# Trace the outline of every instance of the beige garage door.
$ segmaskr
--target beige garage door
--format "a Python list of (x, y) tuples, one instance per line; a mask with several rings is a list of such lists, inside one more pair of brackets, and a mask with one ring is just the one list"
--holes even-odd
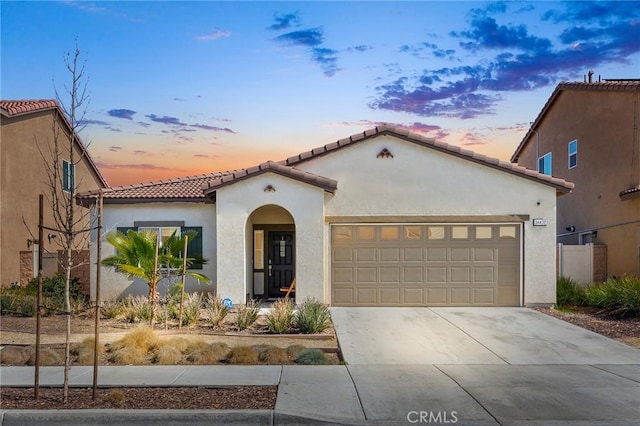
[(332, 265), (332, 305), (337, 306), (470, 306), (518, 306), (520, 302), (520, 224), (448, 224), (444, 225), (420, 224), (393, 224), (383, 225), (365, 224), (343, 225), (331, 225), (332, 243), (331, 249)]

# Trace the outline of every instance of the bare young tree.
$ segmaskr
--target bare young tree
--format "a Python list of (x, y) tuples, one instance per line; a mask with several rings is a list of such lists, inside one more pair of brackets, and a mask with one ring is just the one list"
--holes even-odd
[[(64, 402), (68, 401), (69, 387), (70, 345), (72, 309), (70, 291), (73, 270), (86, 263), (80, 257), (82, 252), (88, 245), (91, 227), (91, 210), (77, 208), (75, 196), (81, 183), (76, 174), (76, 166), (85, 160), (86, 147), (82, 147), (77, 135), (83, 128), (83, 121), (89, 101), (84, 71), (86, 62), (80, 63), (81, 52), (76, 41), (74, 53), (65, 53), (64, 63), (71, 78), (70, 86), (64, 85), (66, 103), (62, 98), (54, 82), (56, 98), (64, 116), (60, 117), (57, 109), (54, 113), (52, 138), (46, 141), (46, 148), (37, 143), (47, 173), (46, 184), (48, 191), (45, 197), (51, 209), (54, 225), (45, 229), (53, 232), (54, 240), (63, 256), (56, 256), (65, 279), (64, 298), (64, 314), (66, 318), (66, 327), (64, 351)], [(68, 126), (59, 125), (67, 121)]]

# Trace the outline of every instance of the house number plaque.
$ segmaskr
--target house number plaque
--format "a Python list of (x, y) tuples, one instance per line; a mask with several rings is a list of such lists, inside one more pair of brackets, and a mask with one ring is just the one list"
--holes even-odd
[(533, 221), (533, 226), (547, 226), (547, 220), (543, 218), (534, 218)]

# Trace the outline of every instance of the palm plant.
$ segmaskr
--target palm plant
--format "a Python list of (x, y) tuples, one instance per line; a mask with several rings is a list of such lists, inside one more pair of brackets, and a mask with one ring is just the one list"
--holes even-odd
[(185, 244), (185, 238), (187, 243), (198, 234), (194, 231), (184, 232), (181, 236), (177, 236), (175, 232), (164, 242), (159, 241), (157, 234), (147, 231), (137, 232), (130, 229), (126, 235), (118, 231), (107, 234), (106, 239), (116, 249), (117, 253), (102, 260), (103, 265), (116, 267), (119, 272), (125, 273), (130, 277), (136, 277), (145, 281), (149, 288), (149, 298), (152, 306), (152, 310), (150, 322), (153, 323), (153, 310), (157, 296), (157, 286), (161, 279), (173, 276), (187, 275), (208, 284), (212, 281), (203, 274), (197, 273), (187, 270), (194, 261), (206, 263), (206, 259), (197, 259), (193, 257), (186, 257), (186, 269), (183, 270), (184, 259), (182, 254)]

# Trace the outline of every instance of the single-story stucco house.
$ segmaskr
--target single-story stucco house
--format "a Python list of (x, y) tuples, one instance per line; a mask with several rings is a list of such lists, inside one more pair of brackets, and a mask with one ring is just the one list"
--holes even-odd
[[(572, 183), (389, 126), (381, 126), (278, 162), (268, 162), (248, 169), (104, 189), (103, 230), (153, 228), (164, 234), (187, 229), (197, 229), (200, 237), (193, 241), (188, 253), (205, 256), (210, 262), (195, 267), (214, 281), (210, 288), (190, 281), (188, 290), (213, 290), (237, 304), (252, 298), (279, 298), (295, 278), (297, 301), (311, 296), (334, 306), (502, 306), (547, 305), (555, 302), (556, 195), (572, 191)], [(145, 284), (129, 280), (109, 266), (101, 269), (101, 299), (146, 292)], [(85, 205), (95, 201), (95, 192), (79, 196)], [(113, 247), (103, 241), (102, 258), (113, 254)], [(95, 271), (91, 296), (95, 299)]]

